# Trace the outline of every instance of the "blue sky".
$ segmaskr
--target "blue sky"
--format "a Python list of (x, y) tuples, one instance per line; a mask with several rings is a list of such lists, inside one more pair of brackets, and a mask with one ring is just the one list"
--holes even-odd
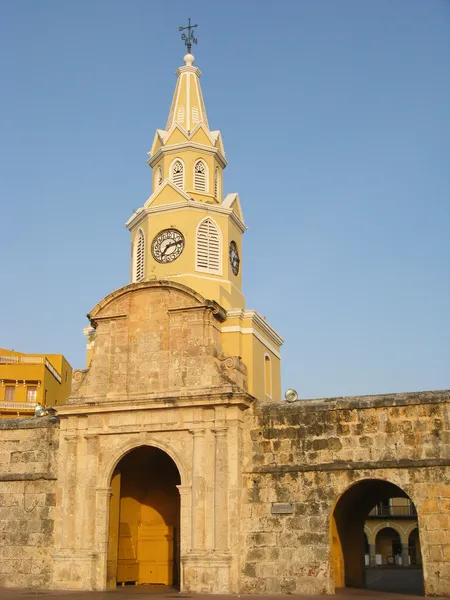
[(40, 0), (4, 0), (0, 5), (0, 62), (2, 81), (0, 104), (1, 265), (0, 346), (28, 352), (63, 352), (75, 368), (85, 367), (84, 315), (105, 295), (129, 282), (130, 236), (124, 225), (134, 208), (141, 206), (151, 192), (151, 172), (145, 161), (156, 128), (164, 127), (184, 48), (176, 28), (190, 17), (199, 24), (195, 63), (203, 72), (202, 84), (211, 128), (222, 130), (229, 164), (225, 173), (224, 192), (239, 192), (248, 228), (243, 248), (244, 286), (248, 307), (260, 311), (285, 339), (283, 351), (283, 388), (295, 387), (301, 398), (449, 388), (450, 352), (450, 166), (450, 2), (443, 0), (386, 0), (196, 1)]

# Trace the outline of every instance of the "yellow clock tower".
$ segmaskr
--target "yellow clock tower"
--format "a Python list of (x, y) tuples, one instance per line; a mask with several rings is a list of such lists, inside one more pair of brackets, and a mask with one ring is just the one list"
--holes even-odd
[(131, 233), (131, 282), (135, 283), (157, 280), (175, 281), (189, 287), (207, 299), (216, 301), (226, 312), (227, 317), (222, 326), (222, 347), (227, 354), (240, 356), (247, 367), (249, 392), (261, 399), (280, 400), (280, 347), (283, 340), (257, 311), (246, 310), (242, 286), (242, 235), (246, 229), (238, 193), (223, 194), (223, 170), (227, 164), (220, 131), (210, 129), (200, 84), (201, 71), (194, 65), (194, 58), (189, 47), (183, 65), (176, 70), (177, 81), (165, 130), (156, 131), (147, 162), (153, 171), (153, 192), (142, 207), (135, 211), (126, 224)]

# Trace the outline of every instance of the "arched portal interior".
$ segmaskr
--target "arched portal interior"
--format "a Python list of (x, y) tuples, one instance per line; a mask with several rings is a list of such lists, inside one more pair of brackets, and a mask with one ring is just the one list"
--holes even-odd
[[(332, 513), (330, 526), (332, 567), (335, 587), (366, 587), (365, 553), (367, 550), (364, 533), (364, 526), (370, 511), (378, 504), (384, 502), (388, 504), (390, 498), (408, 498), (407, 494), (400, 488), (394, 484), (384, 480), (370, 479), (358, 482), (345, 491), (338, 500)], [(388, 541), (390, 545), (390, 555), (402, 548), (399, 544), (398, 533), (394, 531), (395, 537), (391, 536)]]
[(402, 545), (399, 533), (391, 527), (384, 527), (377, 532), (375, 545), (376, 549), (376, 554), (380, 556), (383, 565), (392, 564), (392, 565), (396, 564), (396, 558), (401, 557), (402, 551)]
[(180, 482), (180, 474), (172, 458), (160, 449), (149, 446), (143, 446), (129, 452), (117, 465), (112, 476), (111, 485), (112, 492), (110, 504), (107, 582), (109, 588), (127, 584), (154, 584), (179, 585), (179, 555), (180, 500), (177, 486)]

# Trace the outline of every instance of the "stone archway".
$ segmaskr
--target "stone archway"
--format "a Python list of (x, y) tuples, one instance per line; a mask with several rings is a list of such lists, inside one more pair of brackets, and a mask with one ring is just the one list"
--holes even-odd
[(171, 457), (165, 451), (153, 446), (141, 446), (130, 451), (117, 463), (111, 478), (111, 495), (109, 515), (109, 529), (107, 571), (107, 588), (113, 588), (117, 585), (161, 584), (178, 586), (180, 579), (180, 500), (178, 488), (181, 482), (179, 470)]
[[(364, 525), (370, 511), (378, 502), (387, 501), (391, 498), (410, 498), (403, 490), (389, 481), (376, 479), (365, 479), (356, 483), (349, 488), (340, 496), (335, 504), (331, 517), (330, 527), (332, 567), (335, 587), (366, 587), (366, 583)], [(403, 554), (407, 555), (407, 545), (403, 544), (401, 548)], [(370, 554), (375, 554), (375, 548), (371, 544)]]

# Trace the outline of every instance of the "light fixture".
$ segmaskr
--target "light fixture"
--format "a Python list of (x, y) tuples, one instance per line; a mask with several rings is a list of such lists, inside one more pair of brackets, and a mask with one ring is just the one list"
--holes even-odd
[(293, 389), (290, 388), (286, 390), (285, 395), (285, 400), (288, 402), (295, 402), (297, 399), (298, 401), (298, 396), (297, 392)]

